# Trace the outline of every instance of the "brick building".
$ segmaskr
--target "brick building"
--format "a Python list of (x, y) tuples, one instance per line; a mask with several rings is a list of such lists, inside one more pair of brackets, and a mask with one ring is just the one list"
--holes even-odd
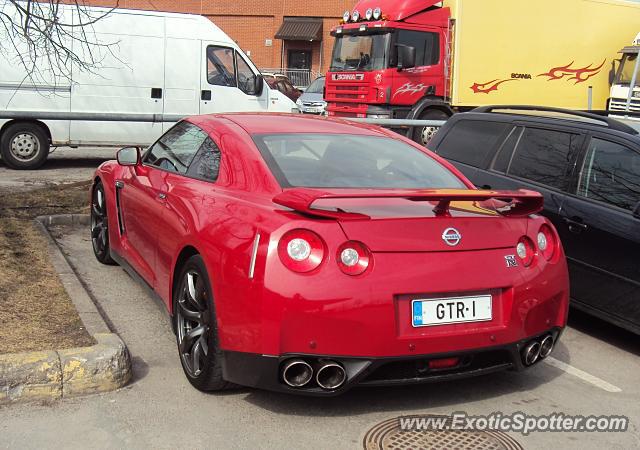
[[(120, 8), (139, 9), (200, 14), (210, 19), (235, 41), (251, 58), (260, 69), (279, 68), (297, 68), (310, 69), (315, 73), (325, 73), (329, 66), (333, 41), (329, 33), (332, 27), (337, 25), (345, 10), (351, 9), (357, 0), (325, 0), (309, 3), (298, 0), (184, 0), (177, 1), (163, 0), (120, 0), (118, 4)], [(87, 5), (113, 6), (114, 0), (84, 0)]]

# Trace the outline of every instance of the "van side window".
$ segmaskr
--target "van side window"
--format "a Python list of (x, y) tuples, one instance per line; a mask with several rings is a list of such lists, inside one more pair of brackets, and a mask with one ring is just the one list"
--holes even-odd
[(510, 125), (505, 123), (465, 120), (460, 120), (449, 131), (436, 150), (436, 153), (445, 158), (475, 167), (484, 168), (486, 159), (491, 155), (497, 142)]
[(221, 155), (220, 149), (210, 137), (208, 137), (202, 144), (188, 170), (188, 175), (192, 177), (209, 181), (216, 181), (218, 177), (220, 165)]
[(252, 95), (256, 94), (257, 87), (256, 85), (257, 81), (257, 77), (246, 61), (238, 54), (236, 56), (237, 66), (238, 86), (245, 94)]
[(521, 137), (517, 147), (507, 169), (508, 174), (562, 190), (567, 190), (570, 176), (573, 169), (573, 165), (581, 138), (580, 135), (557, 131), (532, 128), (526, 128)]
[(234, 56), (234, 50), (226, 47), (210, 46), (207, 49), (207, 78), (209, 83), (213, 85), (223, 86), (236, 87), (236, 82)]
[(180, 122), (160, 138), (149, 150), (145, 156), (145, 163), (166, 170), (176, 172), (182, 174), (186, 174), (187, 170), (198, 150), (207, 137), (207, 134), (198, 127), (188, 122)]
[(590, 143), (580, 176), (577, 195), (606, 203), (624, 209), (633, 211), (640, 201), (640, 154), (622, 145), (609, 141), (593, 138)]
[[(400, 29), (397, 33), (397, 44), (411, 46), (415, 47), (416, 51), (416, 67), (421, 66), (428, 66), (438, 64), (440, 59), (440, 49), (439, 36), (437, 33), (406, 30)], [(397, 54), (394, 54), (391, 66), (397, 66)]]

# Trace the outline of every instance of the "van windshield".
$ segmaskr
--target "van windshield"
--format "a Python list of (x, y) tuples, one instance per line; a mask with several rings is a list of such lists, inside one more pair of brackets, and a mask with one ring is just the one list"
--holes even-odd
[(253, 135), (253, 138), (269, 168), (282, 187), (341, 188), (371, 188), (390, 189), (450, 188), (463, 189), (466, 187), (461, 180), (432, 157), (408, 144), (391, 138), (343, 134), (292, 134)]
[(384, 69), (386, 65), (386, 50), (388, 41), (390, 37), (389, 33), (384, 34), (362, 35), (348, 35), (336, 36), (331, 64), (330, 71), (368, 71)]

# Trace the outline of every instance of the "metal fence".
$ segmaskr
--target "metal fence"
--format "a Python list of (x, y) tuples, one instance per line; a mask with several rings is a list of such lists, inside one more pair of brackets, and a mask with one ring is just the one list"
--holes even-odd
[(279, 68), (261, 68), (260, 71), (264, 74), (270, 73), (271, 74), (279, 74), (287, 76), (295, 87), (302, 88), (308, 87), (320, 74), (317, 72), (310, 69), (301, 69)]

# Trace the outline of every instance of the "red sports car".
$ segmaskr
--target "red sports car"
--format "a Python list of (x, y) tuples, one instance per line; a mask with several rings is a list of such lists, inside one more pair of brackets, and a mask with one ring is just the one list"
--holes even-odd
[(543, 198), (533, 191), (478, 191), (452, 165), (411, 141), (384, 129), (339, 120), (296, 115), (256, 114), (225, 114), (189, 118), (177, 124), (141, 155), (137, 148), (120, 149), (117, 161), (106, 162), (97, 170), (92, 191), (91, 234), (95, 256), (103, 263), (117, 262), (145, 284), (165, 303), (173, 321), (181, 363), (188, 380), (199, 390), (217, 390), (236, 384), (304, 394), (335, 395), (357, 385), (384, 385), (415, 383), (483, 374), (506, 368), (519, 370), (549, 356), (566, 323), (569, 291), (565, 256), (554, 227), (538, 213)]

